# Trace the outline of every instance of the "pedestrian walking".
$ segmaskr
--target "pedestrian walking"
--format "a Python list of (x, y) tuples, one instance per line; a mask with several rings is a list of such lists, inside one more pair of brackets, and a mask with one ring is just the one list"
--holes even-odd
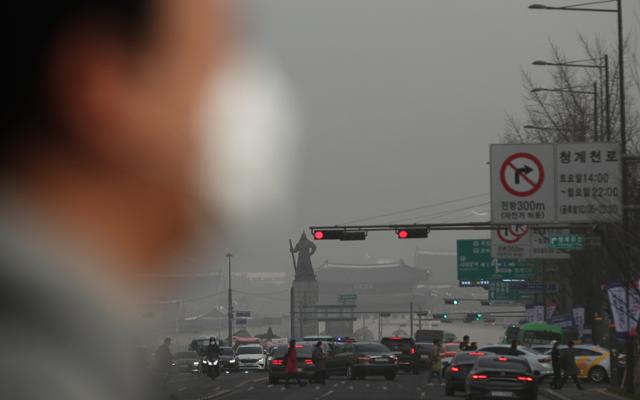
[(575, 361), (575, 354), (574, 345), (573, 341), (569, 341), (567, 350), (562, 354), (561, 359), (562, 368), (563, 372), (563, 376), (557, 389), (562, 389), (568, 378), (570, 377), (576, 386), (580, 390), (584, 390), (578, 379), (579, 369)]
[(312, 360), (314, 364), (315, 371), (313, 381), (316, 383), (320, 383), (325, 384), (325, 354), (322, 347), (322, 342), (318, 341), (316, 344), (312, 353)]
[(460, 351), (469, 351), (470, 347), (469, 341), (470, 343), (470, 338), (468, 335), (464, 335), (463, 337), (463, 341), (461, 342), (459, 347), (460, 349)]
[(442, 362), (441, 357), (442, 347), (439, 339), (433, 339), (433, 345), (430, 356), (431, 360), (431, 368), (428, 375), (428, 384), (432, 384), (433, 376), (437, 374), (439, 384), (442, 385)]
[(554, 340), (553, 346), (551, 352), (552, 365), (553, 371), (553, 379), (550, 385), (552, 389), (558, 389), (559, 385), (562, 378), (562, 369), (560, 355), (559, 342)]
[(515, 340), (515, 339), (511, 341), (511, 346), (507, 354), (513, 356), (518, 356), (519, 354), (517, 340)]
[(286, 376), (284, 386), (286, 388), (288, 387), (288, 383), (290, 378), (294, 378), (301, 387), (305, 386), (305, 383), (301, 381), (299, 376), (297, 364), (297, 359), (296, 342), (293, 338), (289, 343), (288, 349), (284, 359), (285, 364), (286, 368)]
[(170, 374), (171, 364), (173, 360), (173, 356), (170, 350), (171, 338), (168, 337), (164, 339), (163, 344), (159, 346), (155, 353), (155, 359), (157, 375), (159, 380), (161, 384), (165, 383), (169, 378)]

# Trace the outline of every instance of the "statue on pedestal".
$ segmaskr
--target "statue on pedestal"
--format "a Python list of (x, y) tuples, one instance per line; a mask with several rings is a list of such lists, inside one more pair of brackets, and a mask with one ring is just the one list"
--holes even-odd
[[(317, 249), (316, 245), (307, 238), (305, 233), (303, 232), (298, 243), (293, 248), (291, 240), (289, 241), (290, 245), (290, 251), (292, 255), (295, 274), (295, 281), (316, 281), (316, 277), (313, 268), (311, 260), (311, 256), (315, 253)], [(294, 256), (297, 252), (298, 255), (297, 262)]]

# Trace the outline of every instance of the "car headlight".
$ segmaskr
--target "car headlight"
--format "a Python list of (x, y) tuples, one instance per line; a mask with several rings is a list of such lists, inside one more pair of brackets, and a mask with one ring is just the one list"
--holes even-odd
[(232, 359), (228, 362), (233, 363), (237, 362), (236, 361), (235, 359)]
[(199, 364), (199, 362), (198, 361), (194, 361), (193, 364), (194, 366), (198, 366)]
[(215, 360), (213, 363), (213, 365), (217, 365), (218, 364), (218, 360)]
[(214, 364), (210, 361), (208, 359), (207, 361), (206, 359), (206, 363), (211, 366), (212, 365)]

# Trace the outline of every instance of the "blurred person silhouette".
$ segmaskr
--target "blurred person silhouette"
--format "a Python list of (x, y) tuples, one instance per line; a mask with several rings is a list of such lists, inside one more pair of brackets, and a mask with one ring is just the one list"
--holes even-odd
[(0, 128), (0, 322), (3, 327), (0, 333), (0, 399), (140, 399), (146, 397), (145, 383), (135, 365), (134, 339), (137, 331), (130, 300), (143, 293), (143, 276), (171, 264), (174, 257), (188, 246), (200, 221), (200, 139), (198, 126), (207, 91), (220, 75), (230, 41), (232, 13), (230, 0), (62, 0), (42, 2), (8, 2), (3, 8), (4, 23), (0, 26), (3, 55), (0, 77), (3, 86)]
[(463, 338), (463, 339), (459, 346), (460, 351), (469, 351), (470, 347), (470, 338), (468, 335), (464, 335)]
[(169, 378), (171, 366), (173, 360), (173, 356), (170, 350), (171, 338), (168, 337), (164, 339), (163, 344), (159, 346), (155, 353), (155, 359), (157, 371), (161, 381), (165, 382)]
[(517, 339), (516, 341), (515, 339), (511, 341), (511, 344), (507, 354), (513, 356), (517, 356), (519, 355)]
[(567, 349), (563, 352), (561, 356), (561, 362), (563, 374), (562, 378), (559, 383), (556, 387), (559, 391), (570, 377), (574, 383), (579, 390), (584, 390), (578, 378), (580, 370), (576, 363), (575, 358), (574, 342), (570, 340), (567, 344)]

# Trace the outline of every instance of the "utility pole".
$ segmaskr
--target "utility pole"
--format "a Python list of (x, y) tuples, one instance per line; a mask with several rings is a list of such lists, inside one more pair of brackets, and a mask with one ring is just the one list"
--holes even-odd
[(413, 337), (413, 324), (414, 320), (413, 319), (414, 315), (413, 310), (413, 302), (410, 302), (410, 337)]
[(421, 305), (418, 305), (418, 330), (422, 330), (422, 309)]
[(231, 279), (231, 258), (234, 256), (230, 253), (227, 253), (226, 256), (228, 259), (228, 346), (232, 346), (233, 312), (232, 294)]

